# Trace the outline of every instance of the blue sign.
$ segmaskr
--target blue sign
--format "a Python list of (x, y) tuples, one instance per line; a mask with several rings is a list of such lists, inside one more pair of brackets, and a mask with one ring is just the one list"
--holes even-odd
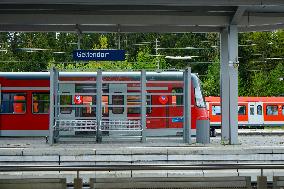
[(77, 61), (124, 61), (125, 59), (125, 50), (76, 50), (74, 51), (73, 52), (73, 59)]
[(177, 118), (172, 118), (172, 122), (175, 123), (179, 122), (183, 122), (183, 118), (181, 117), (175, 117)]

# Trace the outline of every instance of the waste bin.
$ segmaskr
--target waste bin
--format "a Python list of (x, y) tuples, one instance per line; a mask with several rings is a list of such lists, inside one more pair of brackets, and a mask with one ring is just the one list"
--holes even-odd
[(197, 143), (206, 144), (210, 143), (210, 125), (209, 120), (197, 120), (196, 127), (196, 141)]

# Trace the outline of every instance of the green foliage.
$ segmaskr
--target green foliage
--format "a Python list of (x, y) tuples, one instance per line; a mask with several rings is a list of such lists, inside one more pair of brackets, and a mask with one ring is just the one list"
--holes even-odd
[[(11, 32), (0, 34), (0, 71), (44, 71), (54, 65), (61, 70), (81, 70), (96, 71), (97, 69), (110, 70), (163, 69), (182, 69), (191, 65), (192, 72), (199, 74), (203, 85), (205, 96), (218, 96), (220, 93), (220, 80), (219, 47), (219, 35), (215, 33), (200, 34), (194, 33), (161, 34), (151, 33), (145, 33), (117, 34), (101, 34), (95, 33), (83, 34), (81, 40), (81, 49), (118, 49), (118, 38), (120, 38), (120, 45), (121, 49), (125, 49), (127, 53), (126, 60), (120, 62), (100, 61), (80, 62), (74, 63), (72, 59), (72, 52), (77, 48), (78, 34), (66, 33), (15, 33)], [(280, 58), (284, 57), (284, 30), (280, 30), (272, 32), (261, 32), (243, 33), (239, 34), (239, 55), (240, 59), (239, 72), (239, 96), (276, 96), (284, 94), (284, 87), (283, 82), (279, 79), (284, 77), (284, 61)], [(175, 60), (165, 59), (165, 56), (199, 56), (188, 60)], [(38, 48), (43, 50), (33, 51), (25, 51), (24, 48)], [(211, 64), (193, 63), (195, 62), (216, 62)], [(195, 47), (198, 49), (183, 49), (186, 47)], [(156, 47), (156, 38), (159, 41)], [(279, 59), (271, 59), (271, 58), (279, 57)]]
[(209, 65), (207, 72), (207, 74), (206, 78), (203, 83), (204, 95), (207, 96), (219, 96), (220, 94), (220, 64), (218, 61), (217, 63), (213, 63)]

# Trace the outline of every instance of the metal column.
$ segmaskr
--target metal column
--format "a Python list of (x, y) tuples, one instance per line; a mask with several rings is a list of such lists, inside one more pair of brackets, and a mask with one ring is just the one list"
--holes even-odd
[(49, 122), (49, 143), (51, 146), (54, 142), (54, 128), (56, 115), (57, 111), (55, 111), (55, 107), (58, 108), (56, 107), (57, 101), (57, 93), (58, 85), (57, 87), (58, 79), (58, 73), (56, 69), (57, 68), (51, 67), (50, 72), (50, 105)]
[(221, 67), (221, 96), (222, 128), (222, 141), (229, 144), (238, 144), (238, 33), (236, 25), (230, 25), (229, 27), (222, 30), (221, 33)]
[(101, 142), (102, 141), (102, 137), (100, 129), (100, 127), (102, 116), (102, 71), (100, 69), (97, 71), (96, 84), (96, 115), (97, 125), (96, 138), (97, 142)]
[[(54, 125), (55, 125), (57, 118), (58, 120), (60, 109), (59, 111), (59, 106), (60, 104), (58, 92), (59, 92), (59, 83), (58, 85), (59, 77), (59, 73), (57, 69), (55, 67), (54, 72), (54, 78), (53, 76), (54, 83), (54, 87), (53, 91), (54, 95), (54, 106), (55, 104), (54, 113)], [(54, 137), (53, 135), (54, 141), (54, 142), (58, 142), (57, 141), (59, 137), (59, 130), (55, 130), (53, 131)]]
[(142, 133), (142, 137), (141, 141), (144, 142), (146, 142), (146, 107), (147, 109), (146, 104), (146, 72), (145, 70), (141, 70), (141, 83), (140, 81), (141, 89), (141, 117)]
[(184, 143), (192, 144), (191, 137), (191, 68), (186, 68), (183, 75), (184, 79), (184, 95), (183, 93), (184, 99), (184, 110), (183, 119), (184, 117), (183, 126), (183, 137)]

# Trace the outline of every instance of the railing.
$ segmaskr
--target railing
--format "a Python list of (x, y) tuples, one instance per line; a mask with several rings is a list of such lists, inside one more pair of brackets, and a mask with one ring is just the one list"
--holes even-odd
[(142, 128), (141, 121), (139, 120), (102, 120), (100, 123), (100, 128), (98, 128), (102, 131), (140, 131), (144, 130)]
[(55, 130), (64, 131), (96, 131), (97, 129), (97, 121), (95, 120), (57, 120), (56, 119)]

